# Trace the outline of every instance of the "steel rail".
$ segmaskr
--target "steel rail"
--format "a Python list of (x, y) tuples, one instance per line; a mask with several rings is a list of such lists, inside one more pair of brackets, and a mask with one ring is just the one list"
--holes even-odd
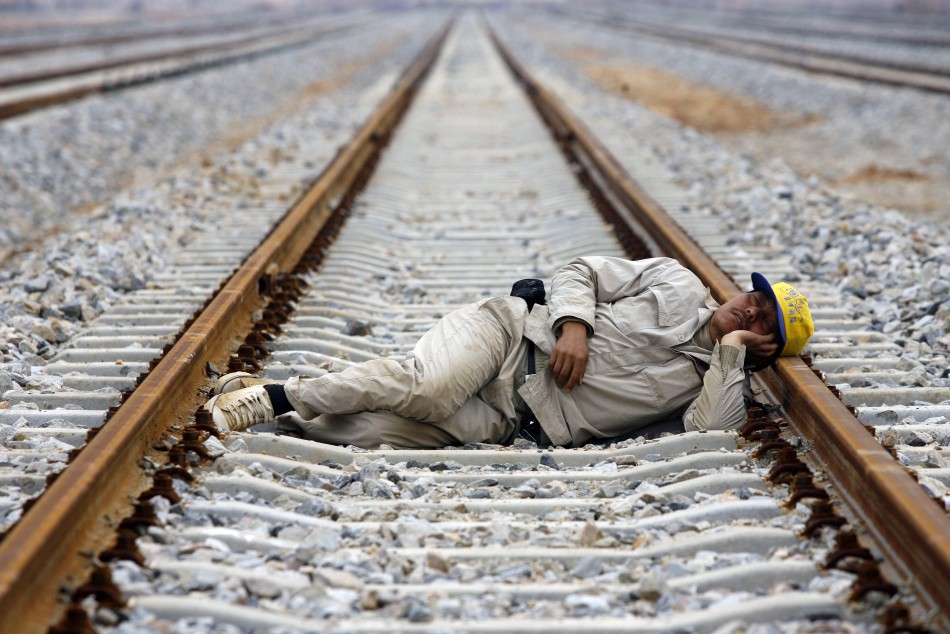
[[(922, 25), (911, 20), (907, 22), (908, 14), (902, 16), (903, 23), (895, 23), (896, 14), (888, 14), (884, 26), (879, 22), (857, 22), (854, 16), (836, 15), (832, 12), (823, 14), (824, 22), (820, 25), (808, 25), (800, 19), (810, 17), (794, 13), (765, 11), (747, 8), (736, 10), (685, 10), (681, 8), (675, 13), (680, 16), (687, 16), (695, 23), (712, 18), (717, 19), (720, 26), (758, 32), (763, 30), (778, 33), (872, 41), (877, 44), (886, 43), (907, 44), (917, 46), (950, 46), (950, 36), (939, 30), (938, 24), (928, 23), (929, 34), (911, 30)], [(894, 27), (903, 27), (895, 32)]]
[(275, 15), (265, 20), (263, 15), (237, 16), (212, 23), (202, 22), (170, 23), (155, 27), (141, 28), (137, 30), (133, 27), (127, 32), (93, 34), (59, 38), (54, 37), (35, 41), (8, 44), (0, 46), (0, 57), (29, 54), (65, 48), (104, 46), (142, 40), (144, 38), (177, 38), (194, 37), (211, 33), (219, 33), (224, 29), (246, 28), (268, 26), (278, 26), (289, 23), (298, 23), (301, 19), (314, 18), (322, 14), (311, 11), (306, 13)]
[(662, 37), (667, 35), (700, 44), (707, 44), (713, 46), (724, 46), (726, 50), (741, 50), (741, 48), (730, 49), (730, 42), (795, 54), (801, 54), (830, 60), (852, 62), (867, 67), (879, 68), (944, 77), (948, 77), (948, 71), (936, 67), (872, 58), (852, 53), (819, 51), (807, 46), (765, 40), (756, 37), (737, 34), (724, 35), (709, 32), (690, 27), (672, 27), (667, 25), (661, 26), (626, 19), (623, 23), (636, 30), (643, 30)]
[[(944, 616), (950, 614), (950, 518), (874, 438), (860, 422), (799, 357), (779, 359), (771, 368), (755, 375), (758, 386), (765, 387), (776, 403), (783, 407), (795, 432), (815, 443), (810, 450), (815, 466), (822, 470), (860, 524), (888, 558), (903, 583), (914, 588), (926, 606)], [(733, 281), (628, 174), (616, 159), (556, 97), (537, 82), (493, 32), (492, 38), (506, 62), (560, 142), (567, 145), (588, 170), (594, 170), (613, 198), (626, 206), (635, 231), (642, 226), (664, 254), (676, 258), (699, 276), (721, 303), (742, 292)]]
[[(29, 84), (98, 71), (109, 70), (129, 65), (159, 61), (185, 56), (192, 56), (237, 48), (269, 41), (279, 37), (302, 31), (309, 36), (314, 34), (304, 27), (297, 26), (280, 32), (272, 32), (251, 35), (244, 38), (221, 43), (192, 45), (166, 51), (137, 55), (129, 55), (113, 59), (79, 64), (69, 66), (0, 77), (0, 88)], [(318, 31), (321, 35), (323, 30)]]
[(874, 60), (859, 56), (815, 51), (804, 47), (786, 44), (768, 43), (753, 39), (736, 37), (728, 40), (715, 35), (687, 29), (672, 27), (661, 27), (625, 19), (619, 23), (606, 17), (587, 15), (560, 8), (551, 8), (551, 12), (584, 20), (615, 29), (627, 29), (671, 42), (685, 42), (727, 54), (767, 61), (812, 72), (827, 74), (895, 86), (908, 87), (940, 94), (950, 93), (950, 78), (947, 71), (881, 60)]
[(946, 35), (935, 32), (931, 35), (924, 34), (894, 33), (887, 30), (877, 30), (858, 27), (849, 23), (844, 29), (824, 26), (812, 28), (790, 24), (780, 21), (753, 18), (734, 23), (741, 28), (761, 28), (776, 33), (784, 33), (797, 35), (829, 37), (871, 41), (877, 44), (886, 43), (900, 44), (916, 46), (928, 46), (941, 47), (950, 46), (950, 38)]
[(439, 52), (451, 23), (428, 43), (378, 109), (278, 225), (224, 285), (187, 330), (114, 415), (42, 495), (0, 543), (0, 632), (45, 631), (49, 624), (57, 621), (65, 607), (59, 596), (68, 595), (91, 570), (92, 554), (107, 546), (120, 519), (128, 515), (135, 497), (147, 486), (138, 466), (143, 457), (157, 455), (151, 446), (176, 425), (187, 421), (205, 397), (194, 386), (207, 385), (206, 364), (224, 362), (249, 331), (254, 313), (265, 305), (265, 292), (276, 275), (293, 269), (334, 213), (334, 204), (373, 166), (375, 157), (400, 119)]
[[(25, 96), (5, 102), (0, 99), (0, 120), (14, 117), (39, 108), (66, 102), (92, 94), (106, 92), (129, 86), (138, 85), (214, 66), (303, 46), (314, 38), (353, 28), (354, 23), (306, 30), (303, 34), (292, 35), (290, 31), (279, 34), (272, 33), (234, 42), (184, 49), (140, 57), (131, 57), (104, 64), (91, 64), (65, 72), (39, 73), (28, 77), (0, 79), (0, 88), (13, 88), (25, 84), (42, 86), (43, 81), (107, 70), (115, 70), (153, 62), (181, 60), (180, 64), (143, 74), (117, 79), (104, 77), (96, 81), (71, 85), (49, 92)], [(200, 56), (213, 53), (220, 55), (209, 60)]]

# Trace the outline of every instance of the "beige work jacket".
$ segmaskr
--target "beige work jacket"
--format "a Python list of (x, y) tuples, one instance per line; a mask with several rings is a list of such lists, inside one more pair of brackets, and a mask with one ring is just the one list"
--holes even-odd
[(687, 430), (737, 428), (745, 419), (743, 388), (747, 376), (743, 369), (745, 348), (714, 345), (712, 351), (693, 344), (693, 337), (710, 319), (718, 305), (696, 275), (671, 258), (658, 258), (635, 261), (606, 257), (583, 257), (574, 260), (555, 274), (547, 306), (537, 305), (525, 319), (525, 336), (550, 355), (564, 320), (580, 320), (587, 325), (589, 336), (589, 360), (583, 382), (568, 395), (558, 388), (550, 370), (529, 376), (519, 392), (554, 445), (579, 447), (592, 438), (613, 437), (682, 413)]

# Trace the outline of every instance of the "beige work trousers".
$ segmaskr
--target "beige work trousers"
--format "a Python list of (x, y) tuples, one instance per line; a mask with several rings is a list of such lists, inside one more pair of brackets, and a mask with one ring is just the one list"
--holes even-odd
[(386, 359), (371, 360), (313, 378), (291, 377), (284, 389), (297, 414), (280, 417), (278, 430), (299, 434), (308, 440), (373, 449), (384, 443), (394, 448), (435, 448), (472, 442), (503, 443), (514, 434), (525, 404), (516, 391), (523, 382), (529, 343), (523, 336), (526, 305), (520, 298), (498, 297), (471, 304), (446, 315), (423, 336), (404, 360)]

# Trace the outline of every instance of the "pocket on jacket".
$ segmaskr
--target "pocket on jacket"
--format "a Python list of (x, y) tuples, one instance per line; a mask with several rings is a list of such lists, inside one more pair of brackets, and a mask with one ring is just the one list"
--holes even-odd
[(644, 366), (637, 364), (612, 367), (603, 373), (599, 372), (585, 380), (581, 387), (573, 392), (573, 399), (559, 399), (563, 406), (565, 416), (568, 421), (582, 421), (609, 436), (621, 433), (623, 427), (631, 423), (655, 419), (662, 403), (656, 389), (654, 382), (646, 375)]
[(688, 357), (683, 356), (664, 364), (645, 367), (639, 375), (649, 384), (651, 389), (656, 396), (659, 410), (673, 414), (688, 406), (700, 393), (703, 385), (702, 378)]
[[(612, 322), (619, 331), (627, 335), (646, 329), (654, 329), (660, 325), (659, 304), (655, 293), (651, 292), (643, 293), (638, 296), (619, 299), (611, 304), (602, 305), (611, 311), (609, 315), (605, 315), (607, 321)], [(598, 306), (598, 312), (602, 309)]]

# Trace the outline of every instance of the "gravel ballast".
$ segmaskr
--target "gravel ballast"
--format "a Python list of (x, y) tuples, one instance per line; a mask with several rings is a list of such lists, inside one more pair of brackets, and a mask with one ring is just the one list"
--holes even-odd
[[(326, 90), (364, 63), (380, 64), (377, 58), (400, 43), (414, 27), (410, 22), (403, 31), (398, 20), (385, 25), (379, 20), (367, 26), (328, 35), (310, 45), (109, 94), (98, 95), (3, 122), (0, 127), (0, 192), (7, 220), (0, 229), (0, 255), (23, 247), (50, 230), (68, 230), (63, 225), (73, 214), (105, 202), (130, 186), (147, 185), (158, 176), (193, 158), (193, 154), (224, 138), (245, 135), (247, 124), (275, 116), (308, 96), (306, 92)], [(366, 41), (377, 43), (367, 48)]]
[[(764, 164), (776, 156), (801, 175), (813, 175), (842, 193), (850, 192), (877, 205), (894, 207), (946, 227), (949, 223), (950, 165), (946, 149), (950, 144), (950, 97), (938, 94), (811, 73), (679, 43), (665, 41), (587, 22), (558, 16), (532, 15), (519, 22), (526, 36), (545, 46), (555, 67), (567, 66), (562, 57), (586, 72), (572, 73), (569, 80), (574, 87), (591, 86), (584, 74), (596, 68), (655, 68), (693, 83), (753, 100), (781, 114), (789, 113), (802, 123), (746, 134), (727, 134), (717, 137), (724, 149), (747, 155)], [(927, 48), (920, 48), (922, 58), (928, 58)]]

